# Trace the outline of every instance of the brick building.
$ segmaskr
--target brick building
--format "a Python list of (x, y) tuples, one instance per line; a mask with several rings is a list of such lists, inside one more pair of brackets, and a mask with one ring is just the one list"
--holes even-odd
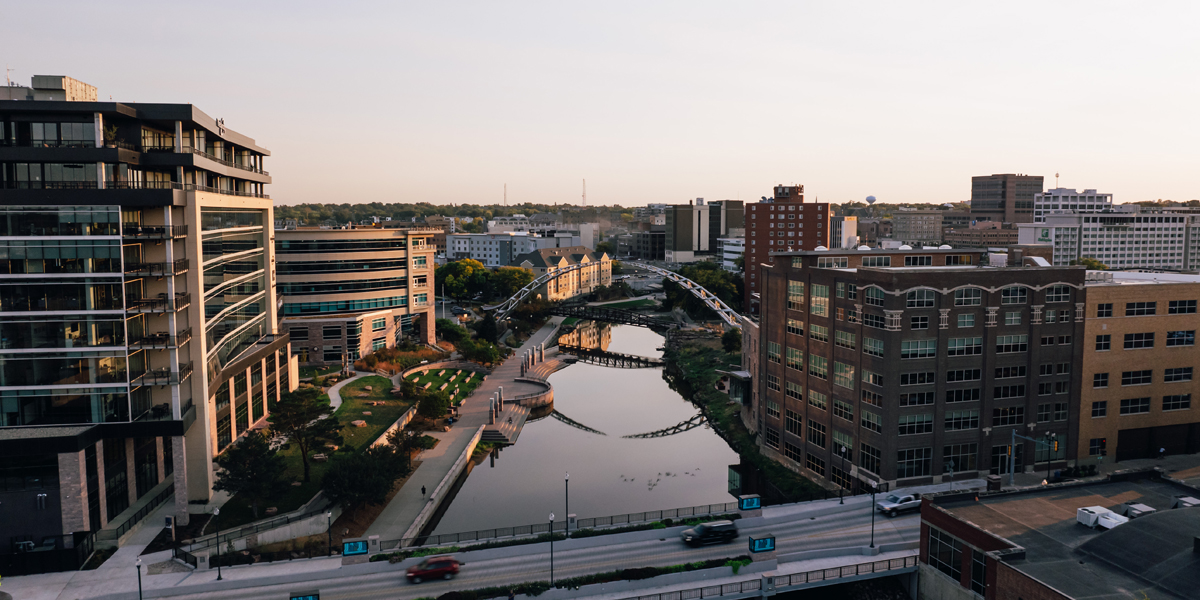
[(774, 187), (774, 197), (760, 202), (746, 205), (745, 226), (746, 230), (744, 307), (749, 314), (759, 313), (759, 296), (762, 289), (759, 271), (759, 265), (772, 263), (771, 253), (804, 250), (814, 250), (819, 246), (830, 247), (830, 209), (828, 203), (805, 203), (803, 185)]

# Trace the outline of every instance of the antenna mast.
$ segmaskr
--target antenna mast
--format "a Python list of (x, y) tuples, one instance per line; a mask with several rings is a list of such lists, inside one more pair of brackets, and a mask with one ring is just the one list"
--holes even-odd
[(1056, 178), (1056, 188), (1060, 187), (1059, 186), (1059, 173), (1056, 172), (1055, 176)]
[(582, 200), (582, 205), (586, 207), (586, 179), (583, 179)]
[(10, 73), (14, 70), (10, 68), (9, 68), (7, 64), (6, 65), (6, 84), (8, 87), (12, 87), (12, 82), (10, 77)]
[(507, 186), (505, 182), (504, 187), (504, 206), (507, 206)]

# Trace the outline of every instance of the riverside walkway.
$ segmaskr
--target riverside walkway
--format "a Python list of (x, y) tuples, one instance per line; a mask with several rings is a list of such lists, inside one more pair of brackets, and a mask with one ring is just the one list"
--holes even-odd
[[(459, 416), (449, 432), (428, 432), (440, 441), (434, 449), (423, 451), (419, 457), (420, 465), (366, 532), (366, 536), (379, 535), (381, 539), (394, 539), (404, 537), (430, 501), (429, 495), (448, 476), (458, 459), (472, 441), (480, 427), (489, 424), (490, 397), (503, 386), (505, 398), (538, 391), (542, 388), (533, 384), (515, 381), (520, 376), (521, 358), (523, 353), (546, 341), (557, 331), (563, 319), (554, 317), (490, 374), (465, 400), (459, 410)], [(496, 422), (507, 419), (511, 409), (507, 406)]]

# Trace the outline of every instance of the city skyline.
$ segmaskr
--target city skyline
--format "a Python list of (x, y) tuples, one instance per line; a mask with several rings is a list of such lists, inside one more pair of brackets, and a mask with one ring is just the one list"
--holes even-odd
[[(713, 4), (605, 4), (605, 10), (549, 4), (394, 7), (354, 3), (333, 14), (309, 4), (215, 5), (213, 27), (197, 31), (194, 43), (181, 43), (194, 14), (174, 5), (117, 13), (83, 2), (12, 6), (7, 12), (13, 22), (44, 23), (52, 16), (56, 28), (103, 33), (47, 46), (38, 26), (7, 32), (3, 58), (14, 83), (25, 86), (34, 74), (68, 75), (98, 87), (101, 99), (123, 102), (190, 102), (272, 149), (270, 194), (279, 204), (365, 202), (501, 203), (506, 185), (509, 203), (578, 204), (586, 178), (589, 204), (683, 203), (690, 198), (757, 200), (777, 184), (804, 184), (809, 199), (838, 203), (876, 196), (881, 203), (967, 201), (970, 176), (994, 173), (1032, 173), (1064, 187), (1104, 189), (1119, 203), (1161, 199), (1185, 201), (1198, 197), (1191, 174), (1198, 152), (1187, 144), (1199, 128), (1189, 109), (1200, 89), (1193, 77), (1200, 44), (1185, 28), (1199, 10), (1184, 2), (1134, 7), (1020, 3), (990, 9), (934, 4), (920, 11), (885, 5), (863, 8), (758, 4), (734, 8)], [(139, 47), (138, 70), (112, 59)]]

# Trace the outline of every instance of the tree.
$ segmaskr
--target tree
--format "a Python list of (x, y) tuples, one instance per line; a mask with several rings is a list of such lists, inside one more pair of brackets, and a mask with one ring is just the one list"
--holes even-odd
[(285, 492), (288, 486), (283, 477), (286, 466), (284, 459), (271, 449), (269, 441), (262, 433), (252, 430), (235, 445), (217, 457), (215, 461), (220, 470), (218, 478), (213, 487), (214, 491), (225, 491), (231, 494), (239, 494), (250, 501), (255, 519), (259, 516), (258, 510), (260, 502)]
[(491, 280), (492, 291), (499, 297), (512, 297), (523, 288), (534, 280), (534, 275), (531, 270), (518, 267), (501, 267), (492, 273)]
[(411, 459), (412, 451), (419, 447), (417, 440), (420, 434), (416, 432), (401, 429), (397, 429), (389, 433), (387, 440), (398, 456), (405, 473), (411, 471)]
[(479, 287), (480, 280), (485, 280), (491, 275), (486, 267), (479, 261), (472, 259), (463, 259), (450, 262), (435, 268), (435, 283), (438, 291), (444, 291), (447, 296), (457, 299), (465, 299), (471, 297), (480, 290), (471, 287)]
[(1073, 265), (1081, 265), (1090, 270), (1109, 270), (1107, 265), (1092, 257), (1083, 257), (1076, 260), (1072, 260), (1070, 264)]
[(616, 252), (616, 248), (613, 243), (608, 241), (597, 243), (596, 250), (597, 253), (607, 253), (610, 257), (615, 256)]
[(388, 445), (372, 446), (362, 453), (343, 454), (336, 457), (332, 466), (324, 475), (321, 482), (323, 492), (330, 501), (347, 509), (370, 504), (383, 504), (397, 479), (407, 474), (407, 468), (394, 448)]
[(488, 311), (478, 325), (476, 330), (480, 339), (492, 343), (496, 343), (498, 336), (498, 327), (493, 312)]
[(277, 436), (287, 440), (282, 449), (295, 444), (300, 452), (303, 468), (303, 481), (308, 482), (310, 478), (309, 454), (315, 449), (327, 444), (343, 444), (343, 439), (340, 432), (342, 427), (339, 421), (331, 415), (331, 409), (328, 399), (320, 400), (321, 391), (316, 388), (306, 387), (281, 395), (281, 400), (272, 407), (269, 421), (272, 425), (271, 430)]
[(729, 328), (722, 336), (721, 340), (723, 348), (727, 353), (739, 353), (742, 349), (742, 331), (737, 328)]
[(418, 414), (425, 417), (433, 419), (438, 419), (444, 417), (449, 412), (450, 400), (449, 395), (443, 391), (430, 391), (426, 390), (419, 401), (417, 407)]
[(463, 327), (448, 319), (444, 319), (438, 318), (435, 322), (436, 331), (438, 336), (444, 340), (456, 344), (469, 337), (469, 332)]

